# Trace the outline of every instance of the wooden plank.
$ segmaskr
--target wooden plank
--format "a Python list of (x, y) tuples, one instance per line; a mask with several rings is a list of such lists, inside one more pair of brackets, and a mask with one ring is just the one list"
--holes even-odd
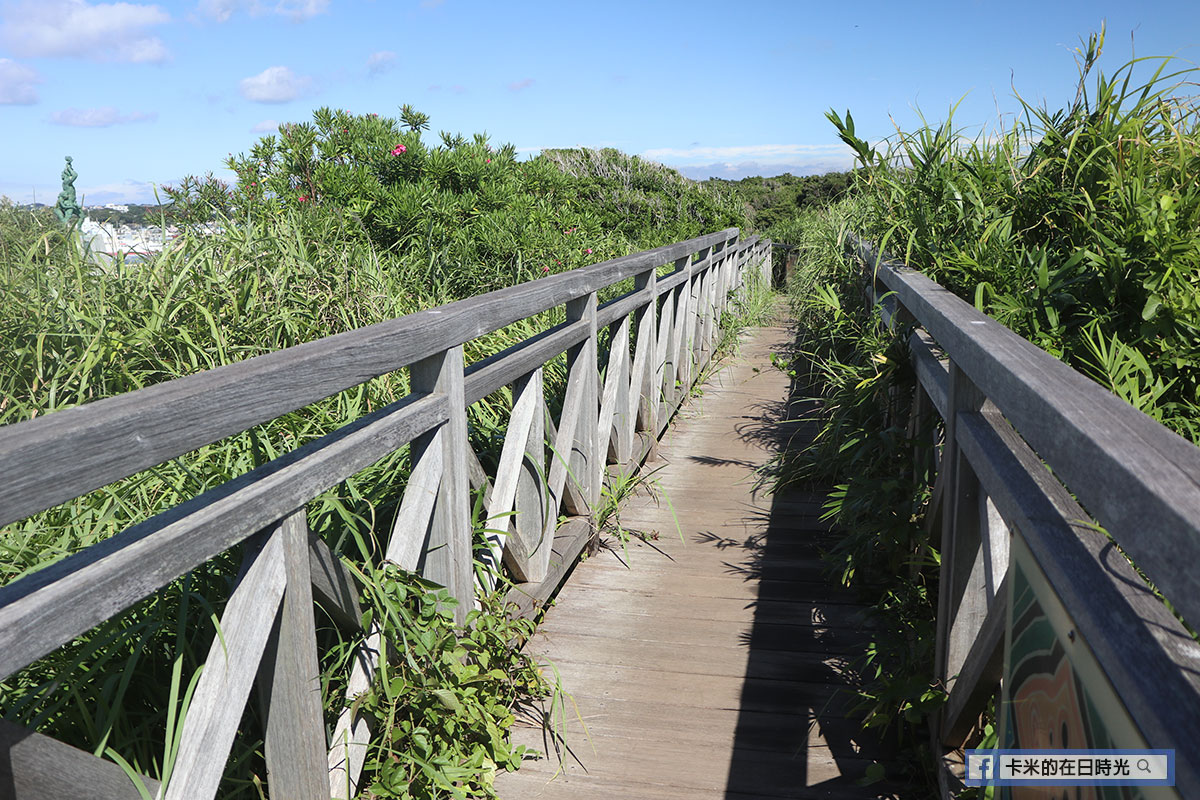
[(655, 450), (658, 441), (649, 431), (639, 431), (635, 435), (629, 458), (625, 461), (608, 467), (607, 472), (607, 480), (610, 486), (614, 480), (621, 480), (634, 474), (651, 455)]
[[(47, 736), (29, 730), (6, 720), (0, 720), (0, 752), (6, 754), (0, 760), (0, 796), (6, 800), (140, 800), (143, 796), (128, 775), (116, 764)], [(152, 798), (159, 790), (159, 782), (145, 776), (139, 776), (143, 786)]]
[(536, 335), (472, 365), (466, 369), (466, 374), (464, 395), (466, 404), (471, 405), (504, 386), (540, 367), (553, 358), (586, 339), (589, 334), (589, 328), (585, 320), (562, 323), (540, 334)]
[[(568, 353), (569, 383), (578, 383), (578, 388), (573, 398), (574, 406), (570, 411), (574, 421), (569, 427), (564, 420), (559, 427), (560, 440), (564, 434), (571, 434), (568, 440), (570, 450), (565, 453), (559, 449), (559, 455), (567, 460), (570, 479), (575, 481), (588, 503), (586, 508), (566, 507), (571, 514), (590, 515), (599, 497), (600, 461), (595, 427), (599, 408), (598, 385), (596, 314), (596, 295), (589, 296), (567, 304), (568, 319), (586, 320), (593, 331), (586, 340)], [(568, 411), (564, 403), (563, 418), (567, 417)]]
[(689, 266), (691, 259), (685, 256), (685, 257), (678, 259), (674, 270), (666, 275), (657, 278), (657, 294), (660, 297), (673, 290), (689, 279)]
[[(656, 431), (655, 420), (661, 388), (661, 363), (657, 363), (655, 357), (658, 351), (656, 332), (658, 327), (656, 318), (657, 302), (652, 302), (636, 311), (634, 316), (637, 338), (630, 387), (630, 406), (636, 410), (635, 432)], [(658, 295), (656, 271), (650, 270), (636, 276), (635, 281), (639, 287), (644, 285), (656, 300)], [(621, 463), (629, 461), (627, 456)]]
[(611, 450), (613, 454), (621, 448), (619, 442), (612, 446), (613, 439), (621, 436), (620, 432), (614, 430), (614, 422), (617, 418), (618, 406), (622, 406), (625, 413), (617, 422), (623, 431), (628, 414), (629, 360), (629, 318), (625, 317), (619, 323), (615, 323), (611, 337), (603, 390), (601, 395), (596, 434), (598, 460), (606, 464)]
[[(966, 507), (976, 502), (978, 489), (974, 475), (958, 456), (955, 433), (959, 410), (976, 410), (982, 407), (985, 398), (952, 361), (950, 366), (948, 405), (950, 412), (945, 421), (946, 443), (943, 455), (943, 469), (950, 470), (944, 483), (944, 507), (940, 554), (938, 610), (936, 628), (935, 663), (935, 679), (944, 682), (957, 670), (957, 664), (952, 667), (948, 664), (952, 626), (967, 587), (967, 580), (979, 546), (978, 524), (967, 512)], [(981, 622), (987, 607), (981, 609), (975, 598), (969, 598), (967, 613)], [(959, 500), (964, 490), (971, 496)], [(964, 478), (965, 485), (960, 488), (960, 477)], [(960, 523), (969, 529), (960, 531)]]
[(475, 452), (469, 449), (467, 456), (467, 464), (470, 487), (473, 492), (483, 492), (483, 502), (485, 507), (490, 504), (490, 496), (492, 488), (491, 480)]
[(228, 755), (283, 595), (285, 586), (284, 537), (281, 525), (272, 532), (260, 551), (248, 553), (243, 571), (221, 617), (221, 635), (215, 636), (182, 727), (178, 752), (164, 796), (166, 800), (206, 800), (215, 797)]
[(591, 521), (583, 517), (573, 517), (558, 527), (553, 540), (552, 553), (546, 576), (538, 583), (518, 583), (506, 594), (506, 603), (512, 607), (512, 615), (519, 617), (531, 617), (538, 613), (545, 603), (563, 581), (594, 534), (595, 529)]
[(737, 234), (731, 229), (510, 287), (286, 349), (9, 426), (0, 432), (0, 527), (120, 479), (450, 348), (676, 259), (699, 248)]
[[(466, 462), (469, 449), (464, 391), (463, 348), (459, 345), (413, 364), (409, 369), (413, 391), (434, 392), (445, 396), (450, 418), (435, 436), (440, 440), (442, 475), (421, 565), (421, 575), (445, 587), (458, 602), (454, 610), (455, 623), (465, 624), (467, 614), (474, 606), (474, 568), (469, 485)], [(419, 459), (425, 449), (435, 445), (432, 438), (423, 437), (413, 442), (414, 460)]]
[[(539, 580), (544, 569), (536, 556), (542, 539), (542, 524), (536, 526), (537, 534), (533, 541), (525, 541), (521, 535), (527, 528), (510, 538), (507, 533), (512, 526), (511, 514), (514, 510), (519, 481), (530, 442), (530, 434), (536, 417), (545, 417), (540, 401), (542, 394), (542, 370), (539, 368), (514, 386), (512, 411), (505, 434), (489, 505), (486, 509), (486, 528), (492, 554), (491, 566), (498, 571), (503, 557), (520, 580)], [(543, 444), (539, 439), (537, 446), (542, 448)]]
[(340, 800), (349, 800), (357, 795), (359, 780), (365, 761), (371, 734), (369, 721), (357, 712), (356, 699), (369, 689), (376, 673), (384, 647), (381, 628), (374, 621), (364, 642), (356, 648), (345, 694), (345, 706), (341, 712), (330, 737), (330, 748), (327, 761), (331, 796)]
[[(560, 434), (547, 408), (544, 417), (545, 438), (550, 445), (549, 457), (552, 463), (547, 473), (547, 487), (549, 502), (547, 513), (547, 526), (557, 525), (557, 515), (564, 506), (568, 508), (588, 508), (587, 500), (575, 482), (566, 480), (566, 461), (559, 458), (558, 453), (570, 447), (570, 442), (565, 437), (560, 441)], [(568, 382), (567, 391), (568, 397), (572, 390)], [(564, 398), (563, 410), (569, 406)]]
[(852, 240), (868, 264), (876, 264), (881, 279), (987, 396), (1078, 498), (1080, 503), (1106, 529), (1186, 619), (1200, 620), (1200, 571), (1180, 567), (1200, 560), (1200, 450), (1128, 404), (923, 276), (896, 262), (880, 262), (874, 250), (861, 241)]
[(309, 500), (407, 443), (412, 437), (441, 423), (446, 417), (446, 399), (440, 395), (405, 398), (195, 498), (0, 589), (0, 677), (5, 677), (81, 634), (272, 523)]
[(714, 245), (715, 270), (715, 282), (716, 304), (715, 309), (718, 319), (724, 314), (727, 306), (729, 286), (729, 274), (731, 263), (730, 256), (731, 252), (726, 242)]
[(649, 303), (653, 296), (642, 284), (625, 294), (599, 305), (597, 309), (597, 328), (605, 328), (636, 310), (644, 307)]
[(336, 625), (346, 632), (361, 630), (362, 611), (358, 601), (358, 585), (353, 575), (332, 552), (327, 545), (314, 534), (309, 535), (309, 552), (310, 574), (314, 599)]
[(548, 414), (546, 410), (542, 374), (539, 370), (537, 374), (538, 385), (534, 394), (535, 409), (519, 471), (515, 506), (516, 514), (512, 526), (516, 533), (516, 539), (524, 543), (536, 569), (530, 573), (530, 580), (543, 580), (548, 573), (553, 547), (557, 509), (552, 507), (547, 485), (546, 452)]
[(949, 372), (949, 363), (940, 354), (940, 350), (931, 336), (924, 329), (917, 328), (909, 338), (910, 351), (919, 383), (943, 420), (948, 416)]
[(670, 343), (671, 351), (670, 355), (673, 380), (670, 389), (669, 402), (677, 405), (680, 398), (687, 394), (688, 378), (688, 371), (691, 365), (688, 331), (692, 322), (689, 317), (692, 312), (691, 296), (692, 288), (691, 276), (689, 271), (689, 280), (679, 286), (671, 295), (675, 303), (672, 317), (673, 327)]
[[(619, 363), (621, 375), (618, 381), (611, 425), (611, 436), (602, 432), (601, 451), (607, 462), (619, 464), (628, 461), (632, 453), (636, 422), (637, 404), (639, 386), (634, 382), (631, 346), (628, 333), (626, 333), (623, 348), (620, 353)], [(630, 321), (626, 318), (622, 324), (628, 332)], [(608, 441), (608, 448), (602, 445)]]
[[(999, 602), (992, 605), (964, 661), (961, 669), (950, 685), (947, 701), (941, 712), (940, 743), (949, 748), (961, 747), (991, 697), (995, 696), (1003, 673), (1004, 636), (1007, 619), (1007, 603)], [(1007, 596), (1006, 585), (999, 592), (1002, 597)]]
[(996, 415), (964, 415), (960, 422), (960, 444), (1005, 520), (1024, 537), (1053, 590), (1070, 614), (1081, 637), (1094, 654), (1115, 691), (1151, 747), (1176, 747), (1176, 784), (1182, 797), (1200, 794), (1200, 754), (1192, 744), (1200, 739), (1200, 679), (1194, 666), (1200, 662), (1200, 647), (1106, 536), (1095, 530), (1082, 508), (1014, 430)]
[[(371, 736), (370, 726), (366, 718), (358, 714), (355, 700), (370, 688), (386, 648), (378, 621), (374, 621), (365, 638), (355, 651), (344, 696), (344, 706), (334, 726), (327, 760), (331, 797), (348, 800), (356, 795)], [(386, 560), (403, 566), (412, 556), (408, 538), (394, 535), (389, 541), (384, 556)], [(432, 457), (435, 450), (438, 454), (435, 459), (440, 463), (444, 453), (439, 443), (431, 441), (426, 443), (424, 456)], [(487, 477), (473, 452), (468, 449), (466, 453), (468, 463), (475, 463), (485, 485)]]
[[(660, 300), (657, 325), (655, 357), (653, 361), (654, 375), (652, 380), (653, 390), (652, 400), (655, 404), (655, 413), (656, 427), (652, 431), (655, 437), (659, 435), (662, 427), (661, 410), (675, 396), (674, 387), (675, 378), (673, 337), (675, 328), (674, 317), (678, 288), (670, 288), (661, 282), (657, 286)], [(686, 275), (686, 263), (677, 263), (677, 273), (682, 269)]]
[(677, 323), (679, 327), (678, 350), (676, 356), (677, 367), (676, 372), (679, 391), (683, 397), (687, 395), (695, 376), (695, 363), (694, 350), (700, 310), (700, 288), (701, 276), (697, 270), (698, 265), (709, 258), (708, 251), (701, 251), (701, 261), (693, 263), (690, 267), (689, 281), (681, 286), (681, 300), (684, 305), (682, 314), (677, 315)]
[(439, 428), (421, 435), (412, 445), (412, 466), (400, 505), (393, 523), (387, 546), (391, 559), (405, 570), (416, 571), (422, 562), (444, 473), (444, 428)]
[(265, 746), (269, 790), (274, 797), (302, 800), (328, 800), (328, 775), (324, 764), (327, 754), (322, 702), (322, 682), (317, 653), (310, 573), (308, 534), (305, 511), (302, 507), (283, 519), (280, 532), (286, 579), (286, 587), (277, 621), (269, 640), (260, 670), (260, 693), (267, 711)]

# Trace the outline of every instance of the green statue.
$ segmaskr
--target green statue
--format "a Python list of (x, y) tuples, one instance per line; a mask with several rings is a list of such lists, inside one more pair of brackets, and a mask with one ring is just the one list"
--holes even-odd
[(69, 225), (74, 221), (81, 220), (83, 216), (82, 209), (77, 201), (74, 183), (78, 175), (72, 166), (72, 157), (65, 156), (66, 165), (62, 173), (62, 188), (55, 207), (55, 213), (63, 223)]

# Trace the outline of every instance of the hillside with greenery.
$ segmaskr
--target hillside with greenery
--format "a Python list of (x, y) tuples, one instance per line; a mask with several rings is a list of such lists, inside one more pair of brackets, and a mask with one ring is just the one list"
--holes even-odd
[[(687, 181), (671, 170), (612, 150), (558, 150), (521, 163), (511, 146), (492, 147), (485, 136), (428, 135), (428, 118), (405, 106), (399, 119), (320, 109), (309, 123), (286, 125), (228, 161), (236, 182), (194, 176), (167, 190), (170, 217), (184, 232), (166, 251), (144, 262), (96, 265), (50, 213), (0, 204), (0, 335), (9, 351), (0, 364), (0, 424), (10, 424), (462, 298), (747, 222), (740, 201), (732, 192)], [(310, 528), (362, 574), (371, 615), (387, 622), (389, 636), (416, 642), (390, 682), (361, 701), (390, 733), (369, 758), (366, 780), (371, 798), (491, 796), (491, 775), (520, 761), (504, 738), (518, 695), (546, 695), (553, 687), (512, 645), (529, 634), (523, 623), (507, 623), (496, 597), (484, 598), (469, 635), (454, 629), (441, 604), (413, 577), (369, 566), (378, 563), (410, 468), (405, 448), (307, 504)], [(239, 561), (232, 551), (0, 684), (0, 704), (6, 717), (159, 779), (170, 775), (178, 727)], [(392, 402), (408, 390), (401, 370), (4, 528), (0, 583), (9, 583)], [(252, 702), (228, 768), (221, 797), (261, 796), (263, 719)], [(347, 660), (354, 645), (319, 619), (326, 721), (340, 713)], [(508, 397), (503, 391), (472, 407), (470, 436), (485, 462), (495, 457)], [(561, 311), (523, 322), (468, 345), (467, 360), (478, 360), (561, 320)], [(562, 385), (551, 364), (546, 381)]]
[[(970, 138), (956, 132), (953, 120), (899, 133), (878, 149), (856, 135), (851, 113), (826, 115), (860, 158), (851, 198), (790, 220), (802, 253), (791, 291), (807, 354), (791, 368), (821, 396), (826, 419), (816, 446), (783, 467), (784, 481), (817, 478), (837, 484), (826, 505), (827, 518), (847, 532), (830, 559), (845, 583), (860, 587), (874, 603), (881, 625), (865, 669), (860, 699), (878, 723), (913, 751), (912, 763), (931, 769), (924, 720), (944, 703), (944, 689), (932, 681), (939, 539), (926, 531), (925, 518), (933, 476), (928, 445), (909, 438), (906, 423), (914, 382), (904, 338), (881, 332), (877, 313), (863, 307), (861, 270), (842, 255), (842, 237), (848, 229), (868, 237), (985, 312), (1193, 442), (1200, 443), (1200, 291), (1200, 122), (1195, 101), (1197, 70), (1169, 59), (1139, 59), (1106, 74), (1099, 69), (1103, 29), (1078, 51), (1079, 81), (1076, 97), (1057, 109), (1025, 105), (1021, 115), (997, 136)], [(977, 738), (994, 743), (994, 729), (985, 724)]]
[[(796, 176), (789, 173), (772, 177), (749, 177), (736, 181), (713, 178), (705, 184), (733, 191), (744, 199), (746, 216), (751, 227), (758, 232), (769, 232), (782, 224), (790, 222), (803, 212), (824, 207), (840, 199), (854, 188), (853, 174), (849, 172), (832, 172), (820, 175)], [(785, 242), (790, 240), (773, 236), (773, 240)]]

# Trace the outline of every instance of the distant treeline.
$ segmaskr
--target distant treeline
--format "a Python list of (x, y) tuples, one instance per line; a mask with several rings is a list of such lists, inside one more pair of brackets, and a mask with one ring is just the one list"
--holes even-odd
[(85, 212), (90, 218), (99, 223), (118, 225), (123, 224), (159, 224), (163, 221), (159, 205), (142, 205), (128, 204), (128, 211), (121, 211), (109, 208), (97, 207), (86, 208)]
[(832, 172), (823, 175), (795, 176), (789, 173), (774, 177), (750, 177), (737, 181), (714, 178), (706, 182), (734, 190), (741, 195), (747, 205), (746, 212), (753, 228), (758, 231), (766, 231), (777, 223), (788, 221), (796, 217), (801, 210), (824, 206), (840, 198), (853, 188), (853, 172)]

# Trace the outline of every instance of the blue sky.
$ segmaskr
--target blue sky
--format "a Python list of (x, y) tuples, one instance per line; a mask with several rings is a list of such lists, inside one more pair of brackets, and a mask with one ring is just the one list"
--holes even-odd
[(54, 202), (65, 155), (73, 155), (85, 203), (151, 201), (153, 186), (221, 168), (227, 153), (243, 151), (278, 123), (307, 120), (320, 105), (394, 116), (405, 102), (430, 115), (433, 132), (489, 133), (494, 144), (510, 143), (533, 155), (543, 147), (610, 146), (675, 166), (691, 177), (800, 174), (847, 168), (851, 160), (823, 115), (830, 106), (853, 111), (859, 134), (876, 140), (916, 121), (915, 107), (936, 122), (965, 94), (955, 118), (961, 127), (991, 129), (1018, 110), (1013, 87), (1028, 100), (1057, 107), (1073, 98), (1076, 73), (1071, 50), (1106, 19), (1109, 35), (1103, 63), (1110, 71), (1136, 55), (1176, 55), (1188, 62), (1200, 61), (1200, 1), (1043, 0), (932, 2), (622, 2), (483, 2), (479, 0), (193, 0), (155, 3), (82, 0), (0, 0), (0, 193), (18, 202)]

